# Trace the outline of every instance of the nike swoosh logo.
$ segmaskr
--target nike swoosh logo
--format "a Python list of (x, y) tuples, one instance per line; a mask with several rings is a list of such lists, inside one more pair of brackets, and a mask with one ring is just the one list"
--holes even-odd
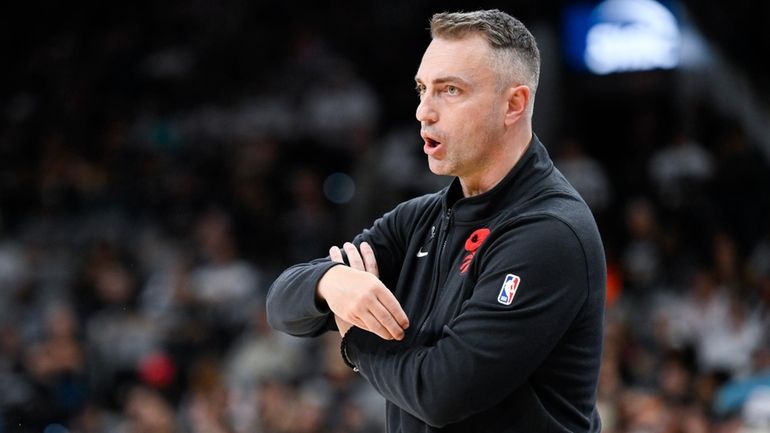
[(427, 256), (429, 253), (430, 252), (423, 251), (421, 247), (420, 249), (417, 253), (416, 256), (419, 258)]

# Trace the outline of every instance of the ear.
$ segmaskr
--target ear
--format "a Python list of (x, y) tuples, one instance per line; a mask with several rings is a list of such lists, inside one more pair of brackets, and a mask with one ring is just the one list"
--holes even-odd
[(527, 109), (531, 95), (529, 86), (524, 85), (517, 85), (519, 86), (509, 87), (506, 93), (507, 99), (507, 109), (505, 115), (505, 122), (506, 126), (510, 126), (517, 122), (522, 117), (526, 115)]

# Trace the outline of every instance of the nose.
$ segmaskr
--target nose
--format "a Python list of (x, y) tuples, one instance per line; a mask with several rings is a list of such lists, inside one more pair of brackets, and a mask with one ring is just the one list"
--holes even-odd
[(438, 114), (435, 109), (431, 104), (429, 95), (423, 95), (418, 106), (416, 110), (416, 118), (421, 124), (425, 123), (430, 124), (435, 123), (438, 119)]

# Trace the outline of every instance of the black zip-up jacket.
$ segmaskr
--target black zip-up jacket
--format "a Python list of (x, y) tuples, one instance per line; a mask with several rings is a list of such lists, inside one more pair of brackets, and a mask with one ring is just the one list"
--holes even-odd
[[(406, 201), (376, 221), (373, 226), (356, 237), (355, 244), (365, 241), (373, 246), (382, 282), (393, 291), (411, 322), (403, 341), (388, 341), (355, 327), (347, 333), (347, 354), (366, 379), (387, 401), (388, 432), (475, 432), (494, 433), (599, 432), (601, 428), (595, 404), (601, 354), (606, 272), (603, 246), (591, 211), (552, 163), (545, 148), (535, 136), (519, 162), (499, 184), (484, 194), (464, 199), (457, 178), (443, 191)], [(333, 264), (328, 258), (290, 267), (272, 284), (267, 301), (268, 321), (275, 329), (299, 336), (314, 336), (336, 327), (327, 306), (316, 303), (316, 283)]]

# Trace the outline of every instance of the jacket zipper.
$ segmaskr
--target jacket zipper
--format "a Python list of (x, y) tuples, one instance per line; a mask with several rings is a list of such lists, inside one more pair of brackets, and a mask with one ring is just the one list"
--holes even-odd
[(421, 325), (415, 335), (415, 338), (423, 332), (428, 324), (428, 320), (432, 313), (439, 290), (442, 269), (444, 262), (443, 252), (448, 240), (449, 227), (451, 224), (452, 208), (448, 208), (444, 216), (444, 220), (442, 223), (439, 238), (440, 246), (437, 255), (438, 264), (433, 271), (433, 285), (431, 293), (431, 298), (429, 303), (429, 307)]

